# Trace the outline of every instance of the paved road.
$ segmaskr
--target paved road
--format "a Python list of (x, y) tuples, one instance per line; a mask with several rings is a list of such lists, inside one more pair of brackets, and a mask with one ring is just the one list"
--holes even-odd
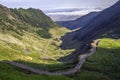
[(61, 71), (57, 72), (53, 72), (45, 71), (38, 69), (36, 69), (21, 63), (15, 62), (4, 60), (3, 62), (7, 63), (8, 64), (16, 66), (25, 70), (31, 71), (31, 72), (39, 74), (53, 75), (67, 75), (72, 74), (78, 71), (82, 66), (88, 57), (95, 53), (96, 51), (97, 45), (99, 41), (100, 40), (95, 40), (95, 41), (91, 43), (92, 48), (90, 50), (88, 53), (83, 54), (79, 56), (79, 61), (76, 66), (72, 69), (66, 70), (59, 72)]

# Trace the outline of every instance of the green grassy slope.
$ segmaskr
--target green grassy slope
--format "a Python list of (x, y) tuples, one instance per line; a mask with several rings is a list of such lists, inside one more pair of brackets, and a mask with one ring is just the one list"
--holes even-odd
[[(65, 68), (62, 63), (59, 63), (56, 59), (60, 57), (65, 55), (67, 53), (72, 51), (70, 50), (62, 50), (59, 48), (60, 42), (61, 44), (60, 37), (63, 35), (67, 32), (70, 30), (68, 30), (60, 27), (55, 23), (41, 11), (37, 9), (31, 9), (33, 8), (27, 9), (10, 9), (0, 5), (0, 48), (0, 61), (4, 60), (17, 61), (22, 62), (36, 68), (53, 70), (61, 69)], [(0, 62), (0, 80), (58, 80), (70, 80), (70, 79), (63, 76), (54, 76), (36, 75), (29, 75), (25, 73), (27, 72), (20, 69), (10, 65)], [(58, 68), (55, 67), (59, 66), (58, 67)]]
[(74, 50), (60, 50), (59, 46), (61, 42), (60, 37), (64, 35), (68, 30), (60, 27), (55, 23), (48, 17), (41, 12), (40, 10), (31, 8), (29, 9), (9, 9), (1, 5), (0, 6), (0, 54), (0, 80), (80, 80), (118, 80), (120, 79), (119, 74), (120, 76), (120, 59), (119, 61), (120, 55), (120, 40), (110, 39), (102, 39), (99, 44), (97, 53), (87, 59), (87, 61), (82, 68), (79, 73), (77, 73), (68, 77), (69, 76), (55, 76), (37, 75), (27, 71), (21, 69), (14, 66), (9, 65), (2, 62), (1, 61), (4, 60), (16, 61), (21, 62), (30, 66), (41, 69), (46, 70), (54, 71), (68, 68), (74, 66), (72, 65), (63, 64), (55, 60), (63, 56), (68, 55), (69, 51), (70, 52)]
[(75, 78), (77, 80), (81, 79), (82, 80), (120, 80), (120, 40), (111, 39), (107, 38), (103, 39), (101, 39), (100, 43), (99, 43), (97, 52), (95, 54), (88, 58), (86, 62), (82, 68), (82, 71), (80, 71), (80, 74), (78, 73), (73, 76), (73, 78)]
[(42, 37), (45, 38), (50, 38), (51, 36), (50, 32), (49, 34), (49, 29), (54, 27), (59, 26), (57, 24), (52, 21), (49, 17), (44, 14), (41, 10), (37, 9), (29, 8), (30, 9), (25, 9), (19, 8), (21, 9), (11, 9), (11, 11), (17, 15), (21, 20), (28, 24), (32, 26), (32, 28), (28, 30), (31, 32), (31, 31), (36, 33)]

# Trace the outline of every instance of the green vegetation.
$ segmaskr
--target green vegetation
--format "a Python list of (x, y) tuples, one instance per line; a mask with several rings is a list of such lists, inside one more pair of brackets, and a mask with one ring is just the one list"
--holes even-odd
[[(28, 65), (33, 67), (38, 68), (45, 70), (58, 70), (63, 69), (70, 66), (65, 66), (61, 63), (56, 60), (56, 59), (65, 55), (74, 50), (61, 50), (59, 47), (59, 46), (61, 42), (60, 37), (64, 35), (65, 33), (69, 31), (65, 28), (61, 28), (60, 26), (55, 23), (41, 11), (37, 9), (31, 9), (33, 8), (25, 9), (9, 9), (1, 5), (0, 6), (0, 49), (0, 61), (5, 60), (16, 61), (21, 62)], [(64, 76), (52, 76), (40, 75), (36, 75), (26, 71), (24, 71), (16, 67), (0, 62), (0, 80), (44, 80), (73, 80)]]
[(108, 77), (98, 72), (90, 71), (85, 70), (85, 71), (80, 72), (80, 73), (73, 76), (74, 80), (80, 80), (78, 79), (85, 80), (110, 80)]
[(31, 28), (29, 31), (35, 32), (39, 35), (44, 38), (50, 38), (51, 36), (51, 34), (49, 34), (49, 29), (54, 27), (58, 25), (52, 21), (49, 17), (44, 14), (41, 10), (37, 9), (29, 8), (30, 9), (25, 9), (19, 8), (21, 9), (11, 9), (11, 11), (12, 11), (16, 14), (17, 14), (20, 19), (30, 25), (34, 27), (35, 28)]
[(98, 46), (98, 50), (95, 54), (88, 58), (86, 62), (82, 68), (79, 72), (73, 75), (67, 76), (51, 76), (34, 74), (30, 72), (21, 69), (17, 67), (6, 64), (1, 61), (3, 60), (7, 60), (21, 62), (35, 68), (52, 71), (67, 69), (73, 67), (73, 65), (64, 64), (57, 61), (57, 59), (61, 57), (69, 54), (69, 53), (74, 50), (61, 50), (59, 47), (61, 42), (60, 37), (64, 35), (65, 33), (69, 31), (65, 28), (62, 28), (51, 20), (50, 18), (43, 14), (43, 12), (37, 9), (31, 9), (33, 8), (25, 9), (9, 9), (1, 5), (0, 6), (0, 56), (0, 80), (119, 80), (120, 78), (120, 59), (119, 61), (120, 55), (120, 40), (111, 39), (105, 38), (107, 39), (101, 39), (101, 40)]
[(24, 72), (20, 72), (22, 71), (17, 68), (13, 66), (7, 65), (9, 64), (1, 63), (0, 61), (0, 80), (73, 80), (64, 76), (54, 76), (40, 75), (34, 75), (36, 74), (32, 75), (34, 74), (29, 74), (29, 72), (23, 73)]
[(81, 72), (76, 74), (72, 77), (75, 78), (77, 80), (81, 79), (82, 80), (119, 80), (120, 78), (119, 74), (120, 76), (120, 40), (114, 39), (104, 38), (106, 39), (101, 39), (101, 41), (99, 43), (97, 52), (95, 54), (88, 58), (86, 62), (82, 68), (82, 71), (79, 71)]

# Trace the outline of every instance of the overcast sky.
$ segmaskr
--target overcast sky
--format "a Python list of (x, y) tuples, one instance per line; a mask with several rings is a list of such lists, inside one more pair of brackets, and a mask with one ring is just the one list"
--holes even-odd
[(20, 8), (18, 7), (26, 8), (33, 7), (34, 8), (38, 8), (42, 10), (46, 10), (58, 8), (74, 8), (89, 7), (100, 7), (104, 8), (108, 7), (112, 5), (117, 1), (119, 0), (0, 0), (0, 4), (2, 4), (8, 7), (15, 8)]

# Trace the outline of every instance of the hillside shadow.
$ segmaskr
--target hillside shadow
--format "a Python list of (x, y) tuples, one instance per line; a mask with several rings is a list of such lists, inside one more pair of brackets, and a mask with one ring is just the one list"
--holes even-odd
[(77, 49), (69, 55), (68, 55), (64, 57), (59, 58), (58, 61), (62, 62), (71, 63), (76, 62), (77, 61), (80, 54), (83, 54), (87, 52), (90, 48), (90, 44), (85, 44), (83, 45)]
[[(61, 47), (60, 45), (61, 49), (65, 50), (70, 49), (75, 49), (75, 51), (69, 55), (66, 56), (59, 59), (58, 60), (58, 61), (63, 62), (73, 62), (77, 60), (79, 55), (82, 54), (86, 53), (90, 48), (90, 45), (92, 41), (97, 39), (104, 38), (105, 37), (106, 39), (106, 36), (109, 38), (116, 39), (120, 39), (120, 34), (115, 35), (117, 34), (112, 35), (112, 37), (110, 36), (105, 35), (107, 36), (103, 35), (101, 35), (101, 36), (97, 34), (95, 35), (91, 35), (90, 33), (91, 37), (87, 36), (83, 37), (80, 39), (76, 36), (77, 33), (80, 37), (82, 35), (80, 35), (76, 32), (83, 31), (81, 30), (85, 28), (82, 28), (82, 29), (67, 33), (66, 35), (61, 38), (62, 42)], [(97, 35), (98, 35), (97, 37), (96, 35)]]

